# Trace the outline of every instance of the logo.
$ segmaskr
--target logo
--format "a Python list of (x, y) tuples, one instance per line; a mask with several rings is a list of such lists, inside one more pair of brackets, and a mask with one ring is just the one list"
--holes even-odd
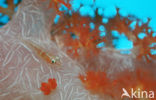
[(132, 87), (130, 90), (130, 93), (128, 92), (127, 91), (125, 88), (122, 88), (123, 92), (121, 96), (121, 98), (125, 97), (134, 98), (154, 98), (154, 91), (143, 91), (139, 88), (136, 90), (135, 91)]

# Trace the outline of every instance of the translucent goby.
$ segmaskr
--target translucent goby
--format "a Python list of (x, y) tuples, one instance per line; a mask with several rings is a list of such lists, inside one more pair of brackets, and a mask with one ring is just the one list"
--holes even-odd
[(54, 54), (46, 52), (45, 50), (35, 43), (30, 40), (22, 40), (23, 44), (24, 44), (28, 47), (39, 57), (48, 63), (51, 64), (61, 65), (60, 58), (61, 57), (55, 56), (54, 55)]

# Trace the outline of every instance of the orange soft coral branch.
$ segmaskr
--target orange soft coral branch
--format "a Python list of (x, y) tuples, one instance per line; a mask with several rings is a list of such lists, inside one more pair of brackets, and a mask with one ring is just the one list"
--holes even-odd
[[(53, 3), (54, 4), (56, 8), (58, 8), (58, 4), (60, 3), (64, 5), (69, 9), (70, 9), (70, 4), (64, 2), (64, 0), (51, 0), (49, 4), (49, 8), (52, 8)], [(57, 7), (56, 7), (56, 6), (57, 6)]]
[(110, 79), (108, 79), (105, 73), (106, 72), (102, 72), (98, 71), (100, 72), (88, 71), (86, 74), (86, 76), (80, 75), (79, 77), (80, 79), (83, 83), (86, 89), (92, 92), (93, 93), (108, 93), (108, 88), (110, 88), (111, 84), (112, 86)]
[[(115, 30), (119, 32), (120, 33), (124, 33), (128, 38), (134, 42), (134, 52), (139, 60), (141, 58), (144, 56), (148, 62), (150, 61), (149, 57), (155, 60), (156, 56), (152, 55), (151, 52), (152, 47), (148, 46), (150, 45), (154, 42), (156, 42), (156, 40), (153, 36), (152, 38), (153, 31), (150, 32), (147, 30), (152, 29), (148, 26), (150, 19), (145, 23), (142, 23), (142, 25), (139, 25), (139, 22), (137, 18), (130, 18), (133, 16), (130, 16), (124, 17), (119, 14), (119, 9), (117, 9), (117, 15), (113, 18), (109, 18), (109, 22), (105, 24), (102, 23), (102, 18), (97, 15), (95, 18), (95, 21), (91, 19), (88, 17), (83, 17), (81, 16), (77, 13), (73, 13), (72, 16), (68, 15), (63, 16), (65, 17), (64, 23), (63, 21), (60, 26), (60, 24), (59, 23), (59, 28), (62, 30), (66, 30), (67, 34), (63, 35), (64, 38), (68, 33), (76, 35), (79, 38), (74, 40), (70, 37), (68, 36), (67, 35), (68, 39), (63, 39), (64, 46), (68, 46), (72, 47), (76, 55), (78, 55), (78, 49), (83, 48), (83, 51), (87, 52), (85, 53), (83, 52), (86, 57), (90, 57), (90, 53), (91, 54), (97, 55), (99, 53), (100, 49), (98, 49), (97, 50), (96, 45), (101, 42), (105, 42), (106, 46), (112, 47), (112, 42), (114, 37), (112, 36), (111, 31)], [(106, 29), (106, 34), (105, 38), (101, 38), (98, 33), (99, 33), (99, 25), (104, 25), (104, 26)], [(142, 41), (138, 36), (141, 32), (146, 33), (147, 37), (145, 37)], [(90, 30), (89, 23), (93, 21), (96, 25), (94, 30)], [(137, 21), (137, 23), (135, 27), (135, 29), (131, 29), (130, 26), (130, 25), (133, 21)], [(66, 27), (67, 25), (68, 27), (68, 28)], [(56, 27), (58, 26), (57, 24)], [(69, 43), (72, 42), (74, 43)], [(72, 51), (71, 49), (70, 52)]]
[[(73, 47), (71, 48), (73, 49), (69, 51), (72, 52), (72, 50), (75, 52), (75, 57), (78, 56), (78, 49), (84, 49), (82, 50), (86, 53), (86, 57), (89, 57), (90, 53), (95, 55), (98, 54), (99, 50), (96, 46), (97, 44), (104, 41), (104, 39), (100, 37), (98, 33), (100, 31), (96, 31), (98, 30), (98, 28), (94, 30), (91, 31), (91, 30), (89, 25), (90, 21), (91, 20), (86, 17), (80, 17), (80, 15), (75, 13), (71, 16), (65, 16), (68, 17), (66, 21), (64, 23), (62, 27), (61, 25), (61, 29), (66, 31), (68, 33), (63, 35), (63, 39), (61, 40), (65, 40), (63, 42), (65, 46), (69, 47)], [(76, 40), (71, 37), (71, 33), (77, 36)], [(68, 28), (65, 27), (68, 26)], [(78, 20), (75, 20), (76, 19)]]
[[(105, 24), (105, 26), (108, 32), (114, 30), (118, 31), (119, 33), (123, 33), (124, 31), (124, 33), (128, 38), (134, 42), (134, 49), (135, 47), (139, 48), (136, 50), (138, 50), (137, 55), (136, 53), (138, 59), (142, 58), (144, 55), (145, 59), (149, 62), (150, 61), (149, 57), (153, 58), (154, 60), (156, 57), (155, 55), (151, 55), (151, 50), (152, 48), (150, 46), (151, 44), (156, 42), (156, 38), (155, 38), (152, 36), (154, 32), (153, 31), (149, 32), (148, 31), (149, 29), (153, 30), (147, 25), (149, 25), (150, 19), (150, 18), (147, 19), (149, 20), (145, 23), (142, 22), (142, 25), (139, 25), (139, 21), (134, 19), (130, 19), (130, 16), (126, 17), (121, 17), (123, 16), (119, 15), (119, 10), (117, 7), (117, 14), (114, 18), (110, 18), (109, 21), (109, 23)], [(136, 25), (134, 30), (130, 29), (130, 25), (134, 20), (137, 21)], [(139, 33), (144, 33), (148, 36), (143, 39), (144, 40), (139, 39), (138, 34), (141, 34)]]
[(41, 85), (40, 89), (44, 94), (45, 95), (49, 95), (52, 91), (56, 89), (57, 86), (56, 79), (51, 79), (51, 77), (48, 81), (48, 83), (43, 82)]
[(108, 30), (116, 30), (120, 33), (124, 33), (123, 32), (127, 35), (129, 35), (130, 31), (131, 31), (129, 27), (129, 26), (132, 21), (125, 17), (123, 17), (119, 14), (119, 10), (117, 7), (117, 15), (113, 18), (111, 18), (109, 19), (109, 23), (104, 26), (106, 26)]
[(67, 47), (71, 47), (72, 48), (66, 51), (70, 54), (73, 53), (73, 56), (77, 57), (79, 55), (78, 52), (79, 47), (80, 49), (80, 44), (78, 40), (76, 39), (74, 40), (72, 39), (70, 34), (66, 34), (64, 37), (64, 43)]
[(15, 11), (14, 10), (15, 8), (19, 3), (16, 5), (14, 4), (14, 0), (7, 0), (8, 6), (8, 8), (4, 8), (0, 7), (0, 11), (2, 14), (6, 14), (7, 15), (11, 18), (12, 18), (12, 14), (13, 15)]
[(136, 73), (137, 71), (137, 77), (140, 82), (143, 86), (144, 89), (147, 90), (152, 90), (156, 92), (156, 87), (155, 89), (156, 85), (155, 87), (156, 83), (156, 76), (154, 75), (156, 75), (154, 71), (152, 69), (148, 70), (150, 69), (137, 69)]
[(141, 40), (142, 39), (140, 39), (136, 36), (137, 37), (137, 41), (134, 42), (134, 46), (137, 46), (138, 48), (138, 53), (137, 58), (139, 58), (139, 59), (144, 56), (145, 56), (146, 60), (149, 62), (150, 61), (148, 57), (148, 56), (154, 59), (156, 58), (156, 56), (151, 54), (151, 49), (156, 47), (151, 47), (149, 46), (153, 43), (156, 43), (156, 37), (151, 36), (153, 35), (153, 32), (150, 33), (146, 33), (147, 37), (143, 37), (145, 38)]
[(11, 9), (13, 12), (15, 8), (14, 1), (15, 0), (7, 0), (8, 6), (9, 4), (8, 9)]
[[(54, 8), (54, 9), (58, 15), (62, 16), (62, 13), (64, 12), (59, 11), (59, 4), (64, 4), (62, 5), (66, 6), (69, 10), (70, 8), (71, 7), (69, 3), (65, 3), (65, 1), (63, 0), (50, 0), (49, 4), (48, 9), (53, 8)], [(47, 0), (42, 0), (44, 2)]]
[[(137, 47), (138, 49), (138, 53), (136, 54), (138, 59), (142, 58), (144, 55), (145, 57), (148, 62), (150, 61), (148, 57), (149, 55), (150, 57), (155, 59), (156, 57), (153, 55), (151, 55), (151, 48), (150, 46), (151, 44), (156, 42), (156, 38), (152, 36), (154, 32), (153, 31), (149, 32), (147, 31), (150, 29), (152, 30), (148, 25), (150, 21), (149, 17), (148, 20), (146, 23), (142, 23), (142, 25), (139, 25), (139, 23), (136, 19), (137, 22), (134, 30), (131, 30), (129, 26), (133, 20), (131, 20), (127, 17), (128, 18), (123, 17), (120, 15), (119, 14), (119, 9), (117, 9), (117, 14), (114, 18), (110, 18), (109, 21), (109, 23), (105, 24), (105, 26), (108, 32), (114, 30), (118, 31), (119, 33), (123, 33), (124, 31), (124, 33), (128, 38), (134, 42), (134, 47)], [(138, 36), (140, 33), (144, 33), (148, 36), (146, 37), (145, 38), (141, 40)]]
[(139, 26), (138, 22), (137, 22), (134, 30), (132, 31), (134, 35), (138, 35), (139, 33), (144, 32), (148, 35), (148, 29), (151, 29), (148, 25), (150, 21), (150, 19), (149, 17), (147, 22), (142, 24), (143, 25)]
[(57, 0), (51, 0), (49, 4), (48, 9), (53, 8), (54, 5), (54, 8), (58, 15), (59, 13), (60, 17), (62, 14), (59, 10), (58, 4)]
[[(96, 54), (100, 51), (98, 50), (100, 49), (96, 48), (97, 43), (100, 43), (95, 41), (99, 39), (100, 39), (100, 35), (99, 37), (97, 33), (90, 32), (90, 29), (88, 27), (78, 26), (76, 27), (75, 27), (72, 29), (70, 30), (69, 28), (68, 32), (72, 32), (78, 36), (78, 39), (72, 39), (72, 37), (69, 37), (69, 34), (68, 36), (68, 40), (67, 40), (64, 42), (66, 46), (70, 46), (74, 49), (77, 50), (80, 48), (83, 48), (87, 53), (91, 53), (90, 51), (94, 51), (92, 53), (95, 54)], [(67, 38), (67, 37), (63, 37), (66, 38)], [(69, 44), (70, 42), (70, 45)]]
[(54, 1), (62, 4), (68, 8), (69, 10), (71, 7), (69, 3), (65, 3), (65, 1), (63, 0), (56, 0)]
[(69, 3), (65, 3), (65, 1), (63, 0), (51, 0), (49, 4), (48, 9), (53, 8), (54, 5), (54, 9), (57, 11), (57, 15), (58, 13), (61, 17), (62, 13), (62, 12), (59, 11), (59, 4), (63, 4), (65, 6), (69, 9), (70, 9), (70, 4)]
[(156, 82), (156, 78), (155, 74), (151, 70), (142, 68), (137, 68), (136, 71), (130, 72), (131, 71), (126, 71), (122, 72), (116, 76), (116, 78), (112, 80), (108, 78), (107, 77), (105, 72), (99, 72), (101, 71), (94, 72), (96, 71), (90, 71), (86, 72), (86, 75), (80, 75), (79, 77), (83, 84), (85, 88), (91, 92), (92, 93), (100, 94), (104, 95), (104, 94), (120, 100), (121, 99), (120, 97), (122, 93), (122, 88), (124, 88), (130, 93), (129, 89), (130, 90), (132, 88), (137, 90), (139, 87), (142, 90), (150, 91), (151, 90), (156, 92), (155, 86)]

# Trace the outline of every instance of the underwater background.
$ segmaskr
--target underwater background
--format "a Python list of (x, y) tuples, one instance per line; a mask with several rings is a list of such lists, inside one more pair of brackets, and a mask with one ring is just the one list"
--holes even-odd
[[(156, 33), (156, 13), (155, 0), (87, 0), (0, 0), (0, 26), (1, 24), (0, 33), (0, 100), (10, 100), (10, 98), (32, 100), (52, 100), (50, 99), (59, 100), (122, 100), (137, 99), (137, 97), (141, 100), (145, 99), (150, 100), (156, 100), (153, 97), (154, 93), (150, 95), (150, 91), (156, 92)], [(131, 93), (130, 89), (136, 90), (137, 96), (132, 97), (126, 94)], [(140, 98), (140, 93), (145, 90), (149, 92)], [(122, 97), (122, 93), (127, 93)]]

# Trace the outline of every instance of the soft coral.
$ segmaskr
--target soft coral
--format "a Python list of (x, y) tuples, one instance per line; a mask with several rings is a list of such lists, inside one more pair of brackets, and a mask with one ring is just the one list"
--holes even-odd
[(147, 61), (149, 62), (150, 60), (150, 58), (156, 59), (156, 56), (151, 54), (151, 49), (155, 49), (154, 45), (153, 47), (149, 46), (153, 44), (151, 43), (156, 43), (156, 37), (151, 36), (153, 35), (153, 31), (149, 32), (151, 33), (146, 33), (147, 36), (142, 39), (139, 39), (137, 35), (136, 34), (137, 41), (134, 41), (134, 46), (138, 48), (137, 58), (139, 59), (144, 56)]
[[(80, 17), (80, 15), (76, 13), (73, 13), (72, 16), (70, 16), (66, 15), (67, 19), (61, 27), (58, 28), (62, 28), (61, 29), (66, 31), (66, 34), (63, 34), (63, 36), (62, 40), (64, 40), (63, 42), (65, 46), (70, 47), (73, 49), (68, 51), (69, 52), (73, 52), (74, 50), (75, 54), (74, 53), (75, 57), (78, 57), (79, 53), (78, 55), (78, 51), (80, 48), (83, 52), (85, 56), (86, 57), (90, 57), (91, 54), (97, 55), (98, 54), (100, 49), (95, 47), (97, 46), (96, 45), (101, 42), (105, 41), (104, 38), (100, 37), (100, 35), (98, 33), (98, 28), (94, 29), (96, 30), (91, 30), (89, 25), (90, 21), (90, 19), (86, 17)], [(72, 36), (70, 35), (74, 34), (76, 37), (74, 40)], [(60, 26), (59, 23), (58, 26)], [(75, 20), (76, 19), (78, 20)]]
[[(63, 4), (65, 6), (69, 9), (70, 9), (70, 4), (69, 3), (65, 3), (65, 1), (63, 0), (50, 0), (49, 7), (47, 8), (51, 9), (50, 8), (54, 8), (55, 10), (56, 12), (57, 10), (57, 14), (62, 15), (62, 13), (63, 12), (59, 11), (59, 4)], [(53, 7), (53, 6), (54, 6), (55, 7)]]
[(97, 93), (95, 94), (100, 93), (100, 94), (103, 93), (101, 94), (105, 93), (111, 95), (112, 95), (111, 91), (109, 91), (109, 89), (111, 90), (111, 86), (114, 84), (112, 84), (110, 79), (108, 78), (107, 77), (105, 72), (97, 71), (99, 72), (89, 71), (87, 73), (86, 71), (86, 76), (80, 75), (79, 77), (80, 79), (83, 83), (86, 89), (92, 92), (93, 93)]
[(14, 0), (7, 0), (8, 6), (9, 7), (5, 8), (0, 7), (0, 11), (2, 14), (6, 14), (7, 15), (11, 18), (12, 18), (13, 13), (14, 15), (15, 9), (20, 2), (19, 2), (16, 4), (14, 4)]
[(130, 71), (126, 70), (117, 74), (116, 75), (113, 79), (108, 78), (105, 72), (99, 71), (88, 71), (87, 70), (86, 75), (79, 75), (79, 77), (83, 84), (86, 89), (93, 93), (101, 95), (108, 95), (116, 99), (117, 100), (121, 100), (122, 88), (125, 88), (130, 93), (129, 89), (130, 90), (132, 88), (137, 90), (139, 87), (142, 90), (150, 91), (151, 89), (156, 92), (155, 86), (156, 82), (156, 78), (153, 71), (150, 70), (146, 68), (138, 68), (134, 71)]
[(130, 29), (129, 25), (130, 25), (132, 21), (127, 17), (122, 17), (119, 13), (119, 8), (115, 9), (117, 10), (117, 13), (115, 17), (109, 19), (109, 24), (108, 22), (105, 26), (107, 27), (107, 30), (116, 30), (120, 33), (125, 33), (127, 36), (129, 34), (131, 30)]

